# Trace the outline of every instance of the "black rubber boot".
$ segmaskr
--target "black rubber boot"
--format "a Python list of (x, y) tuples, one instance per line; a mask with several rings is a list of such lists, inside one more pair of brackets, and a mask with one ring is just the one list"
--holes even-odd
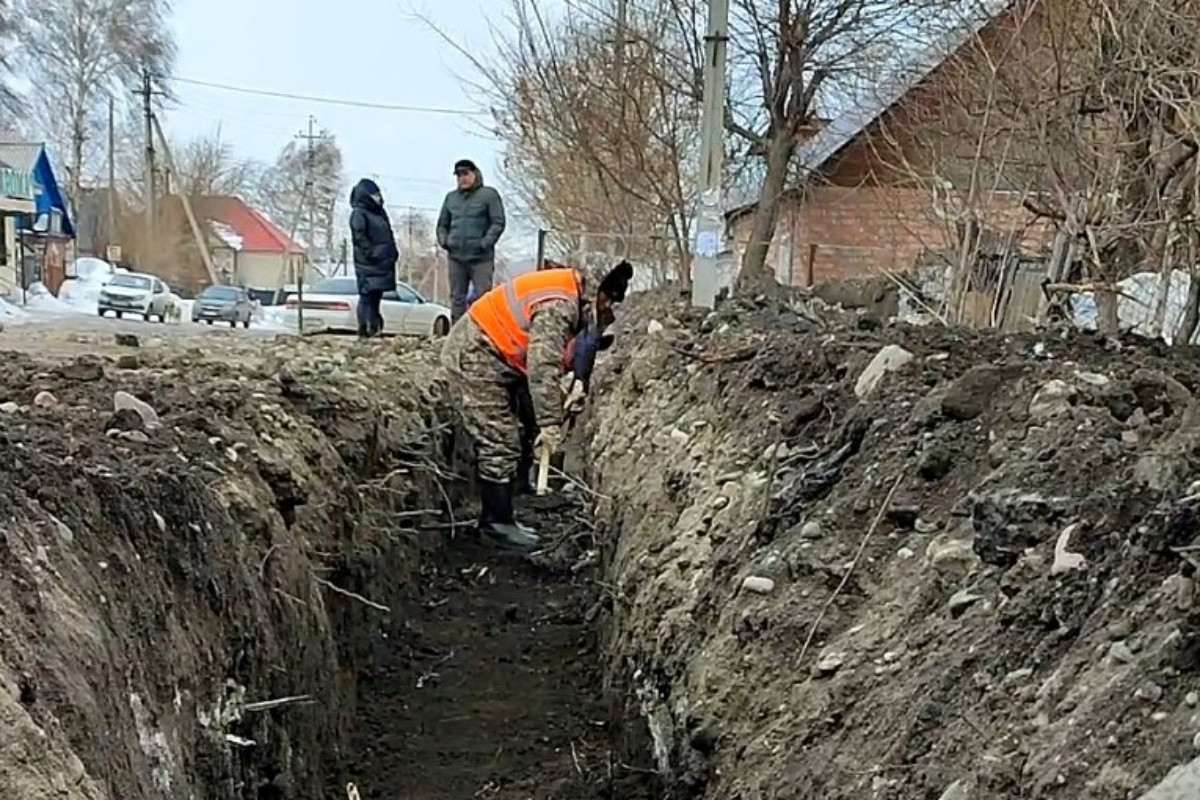
[(533, 531), (518, 524), (514, 519), (513, 502), (513, 483), (498, 483), (480, 479), (479, 486), (481, 501), (481, 512), (479, 524), (479, 530), (483, 538), (504, 549), (520, 552), (533, 552), (540, 548), (541, 540)]
[(516, 488), (517, 495), (530, 495), (535, 493), (535, 486), (531, 477), (534, 466), (534, 456), (532, 446), (530, 446), (526, 454), (524, 446), (522, 449), (522, 454), (518, 462), (517, 476), (515, 480)]

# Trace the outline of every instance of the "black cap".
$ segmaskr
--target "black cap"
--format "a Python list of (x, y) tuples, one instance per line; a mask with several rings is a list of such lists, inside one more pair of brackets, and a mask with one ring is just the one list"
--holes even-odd
[(461, 170), (469, 170), (474, 172), (478, 172), (478, 169), (475, 163), (469, 159), (459, 159), (454, 166), (454, 171), (456, 174)]

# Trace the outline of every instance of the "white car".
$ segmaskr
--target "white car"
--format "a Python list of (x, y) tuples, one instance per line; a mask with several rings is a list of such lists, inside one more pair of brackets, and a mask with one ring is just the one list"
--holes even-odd
[(111, 311), (118, 319), (127, 314), (138, 315), (147, 321), (156, 316), (160, 322), (165, 321), (172, 305), (172, 296), (169, 287), (158, 278), (152, 275), (128, 272), (114, 274), (111, 278), (100, 290), (97, 302), (97, 309), (99, 316), (104, 317)]
[[(303, 332), (326, 331), (355, 333), (358, 327), (357, 314), (358, 296), (356, 279), (352, 277), (338, 277), (324, 280), (309, 287), (302, 287)], [(449, 308), (426, 300), (410, 286), (399, 282), (396, 291), (385, 293), (380, 310), (384, 322), (383, 335), (427, 335), (442, 336), (449, 332), (451, 313)], [(294, 329), (298, 328), (301, 305), (298, 296), (290, 296), (285, 303), (282, 320), (287, 327)]]

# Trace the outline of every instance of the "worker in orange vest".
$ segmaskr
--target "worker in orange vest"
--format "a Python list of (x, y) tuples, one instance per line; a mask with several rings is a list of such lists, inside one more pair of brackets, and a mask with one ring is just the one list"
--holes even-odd
[(534, 531), (516, 522), (513, 505), (517, 486), (514, 480), (521, 455), (521, 427), (514, 398), (527, 387), (537, 431), (535, 447), (555, 452), (561, 447), (567, 406), (561, 385), (562, 361), (572, 338), (589, 330), (598, 337), (614, 319), (614, 305), (623, 301), (633, 274), (633, 267), (624, 260), (614, 268), (588, 273), (572, 268), (554, 268), (525, 273), (484, 293), (453, 326), (443, 346), (442, 358), (465, 429), (474, 440), (481, 507), (479, 530), (484, 537), (504, 548), (524, 552), (538, 550), (541, 541)]

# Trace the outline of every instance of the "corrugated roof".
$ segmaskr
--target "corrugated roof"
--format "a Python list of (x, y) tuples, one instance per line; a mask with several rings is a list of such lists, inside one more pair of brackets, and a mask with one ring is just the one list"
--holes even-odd
[(0, 142), (0, 160), (15, 169), (23, 169), (31, 173), (43, 149), (43, 144), (26, 142)]
[(948, 59), (965, 45), (1011, 4), (1012, 0), (984, 0), (978, 14), (917, 53), (912, 61), (875, 93), (833, 121), (820, 132), (797, 150), (796, 159), (801, 169), (810, 172), (817, 171), (834, 156)]
[[(817, 172), (906, 95), (927, 78), (952, 55), (957, 52), (985, 27), (1013, 4), (1015, 0), (982, 0), (975, 16), (915, 53), (913, 59), (875, 92), (836, 118), (817, 134), (798, 148), (794, 158), (806, 178)], [(739, 207), (728, 209), (727, 216), (756, 204), (756, 200)]]

